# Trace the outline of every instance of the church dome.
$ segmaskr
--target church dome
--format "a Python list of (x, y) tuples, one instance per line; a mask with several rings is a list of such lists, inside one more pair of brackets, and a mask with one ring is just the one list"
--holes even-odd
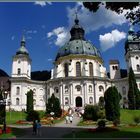
[(89, 42), (84, 40), (76, 39), (78, 40), (74, 40), (70, 41), (64, 45), (64, 46), (59, 49), (56, 59), (60, 58), (58, 57), (66, 56), (71, 54), (75, 54), (76, 56), (76, 54), (80, 55), (78, 54), (88, 55), (92, 55), (96, 56), (101, 57), (100, 52), (94, 47), (96, 46), (94, 46)]
[(16, 51), (17, 56), (19, 54), (24, 54), (28, 55), (29, 54), (26, 48), (25, 47), (25, 40), (24, 35), (21, 42), (21, 45), (17, 52)]
[(84, 35), (85, 32), (83, 28), (79, 25), (79, 21), (77, 17), (76, 15), (75, 23), (74, 27), (73, 25), (70, 31), (71, 37), (69, 41), (70, 42), (67, 42), (64, 46), (60, 48), (57, 54), (56, 59), (57, 60), (58, 58), (72, 54), (77, 55), (81, 54), (82, 55), (92, 55), (96, 56), (101, 57), (99, 50), (97, 50), (95, 46), (88, 41), (85, 40)]

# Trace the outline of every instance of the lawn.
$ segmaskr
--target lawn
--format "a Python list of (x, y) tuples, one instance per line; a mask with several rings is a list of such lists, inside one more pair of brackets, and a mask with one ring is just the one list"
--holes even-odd
[[(133, 116), (134, 117), (135, 116), (139, 116), (140, 118), (140, 110), (135, 110), (121, 109), (120, 112), (121, 116), (120, 114), (120, 120), (121, 124), (127, 125), (128, 124), (134, 124)], [(83, 121), (81, 120), (78, 125), (80, 126), (91, 125), (96, 125), (96, 122), (92, 121)], [(112, 122), (107, 122), (107, 124), (112, 124)]]
[(75, 134), (71, 133), (63, 136), (63, 138), (140, 138), (140, 126), (136, 126), (138, 127), (121, 127), (117, 129), (109, 128), (107, 128), (103, 131), (92, 131), (87, 129), (85, 130), (75, 132)]
[(24, 129), (16, 128), (12, 128), (12, 133), (4, 134), (0, 135), (0, 139), (5, 138), (5, 139), (10, 138), (15, 138), (15, 137), (23, 135), (24, 131)]
[(24, 112), (10, 111), (12, 112), (6, 112), (6, 123), (8, 124), (12, 124), (16, 123), (16, 121), (20, 120), (24, 120), (26, 116), (26, 113)]
[(134, 123), (133, 118), (135, 116), (140, 116), (140, 110), (133, 110), (121, 109), (121, 113), (120, 111), (121, 115), (120, 117), (121, 123), (126, 124), (130, 124)]

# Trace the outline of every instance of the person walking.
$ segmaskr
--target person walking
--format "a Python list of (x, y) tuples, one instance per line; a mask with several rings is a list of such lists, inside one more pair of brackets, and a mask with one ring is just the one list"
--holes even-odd
[(69, 116), (70, 123), (72, 123), (73, 119), (73, 117), (71, 116)]
[(39, 119), (37, 122), (37, 134), (40, 135), (41, 135), (41, 124)]
[(35, 120), (33, 120), (33, 134), (32, 132), (33, 136), (35, 134), (36, 136), (37, 132), (37, 124)]
[(69, 117), (68, 116), (67, 114), (65, 120), (66, 120), (66, 124), (68, 124)]

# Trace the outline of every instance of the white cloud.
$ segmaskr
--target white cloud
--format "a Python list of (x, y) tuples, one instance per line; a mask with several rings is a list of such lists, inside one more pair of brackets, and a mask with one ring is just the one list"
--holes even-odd
[(38, 32), (35, 30), (29, 30), (25, 32), (28, 34), (36, 34)]
[(94, 13), (89, 11), (89, 10), (84, 7), (81, 3), (77, 3), (75, 7), (73, 8), (68, 7), (67, 9), (69, 22), (70, 26), (72, 25), (75, 17), (75, 13), (77, 9), (78, 13), (78, 17), (80, 21), (80, 26), (81, 24), (84, 28), (86, 32), (90, 32), (98, 29), (102, 27), (105, 27), (106, 28), (113, 25), (113, 24), (118, 25), (122, 25), (122, 24), (127, 22), (127, 21), (124, 16), (125, 12), (126, 14), (126, 10), (121, 14), (117, 14), (117, 13), (110, 10), (107, 10), (105, 7), (105, 5), (101, 5), (97, 12)]
[(11, 38), (12, 42), (15, 38), (15, 37), (14, 34)]
[(40, 5), (42, 7), (46, 6), (46, 4), (52, 5), (52, 2), (46, 1), (35, 1), (35, 5)]
[(53, 60), (50, 58), (46, 60), (51, 61)]
[(127, 38), (126, 37), (126, 33), (122, 32), (119, 31), (115, 29), (114, 31), (113, 29), (111, 33), (107, 33), (103, 35), (100, 35), (99, 38), (100, 44), (103, 52), (104, 51), (105, 51), (113, 47), (115, 47), (116, 44), (123, 39)]
[(63, 46), (70, 37), (69, 32), (65, 27), (59, 27), (57, 28), (52, 30), (51, 32), (47, 33), (47, 38), (56, 37), (54, 40), (55, 45), (59, 46)]

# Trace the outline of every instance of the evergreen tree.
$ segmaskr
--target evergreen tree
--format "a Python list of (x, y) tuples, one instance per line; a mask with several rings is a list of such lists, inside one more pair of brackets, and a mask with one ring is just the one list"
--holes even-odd
[(140, 93), (138, 89), (134, 73), (132, 67), (130, 67), (129, 74), (129, 83), (128, 98), (128, 103), (129, 109), (133, 109), (131, 110), (135, 109), (139, 109), (140, 107)]
[(110, 121), (113, 121), (120, 120), (120, 106), (119, 104), (120, 100), (120, 96), (116, 87), (114, 85), (113, 87), (109, 87), (105, 92), (104, 96), (105, 104), (105, 109), (106, 119)]
[(28, 91), (26, 95), (27, 95), (27, 101), (26, 108), (27, 106), (26, 110), (28, 114), (29, 112), (34, 110), (33, 105), (33, 91), (31, 90), (29, 91)]
[(62, 113), (62, 109), (61, 108), (59, 99), (56, 97), (55, 96), (53, 93), (52, 96), (48, 99), (48, 103), (46, 105), (46, 114), (51, 114), (49, 113), (54, 112), (54, 116), (56, 117), (60, 117)]

